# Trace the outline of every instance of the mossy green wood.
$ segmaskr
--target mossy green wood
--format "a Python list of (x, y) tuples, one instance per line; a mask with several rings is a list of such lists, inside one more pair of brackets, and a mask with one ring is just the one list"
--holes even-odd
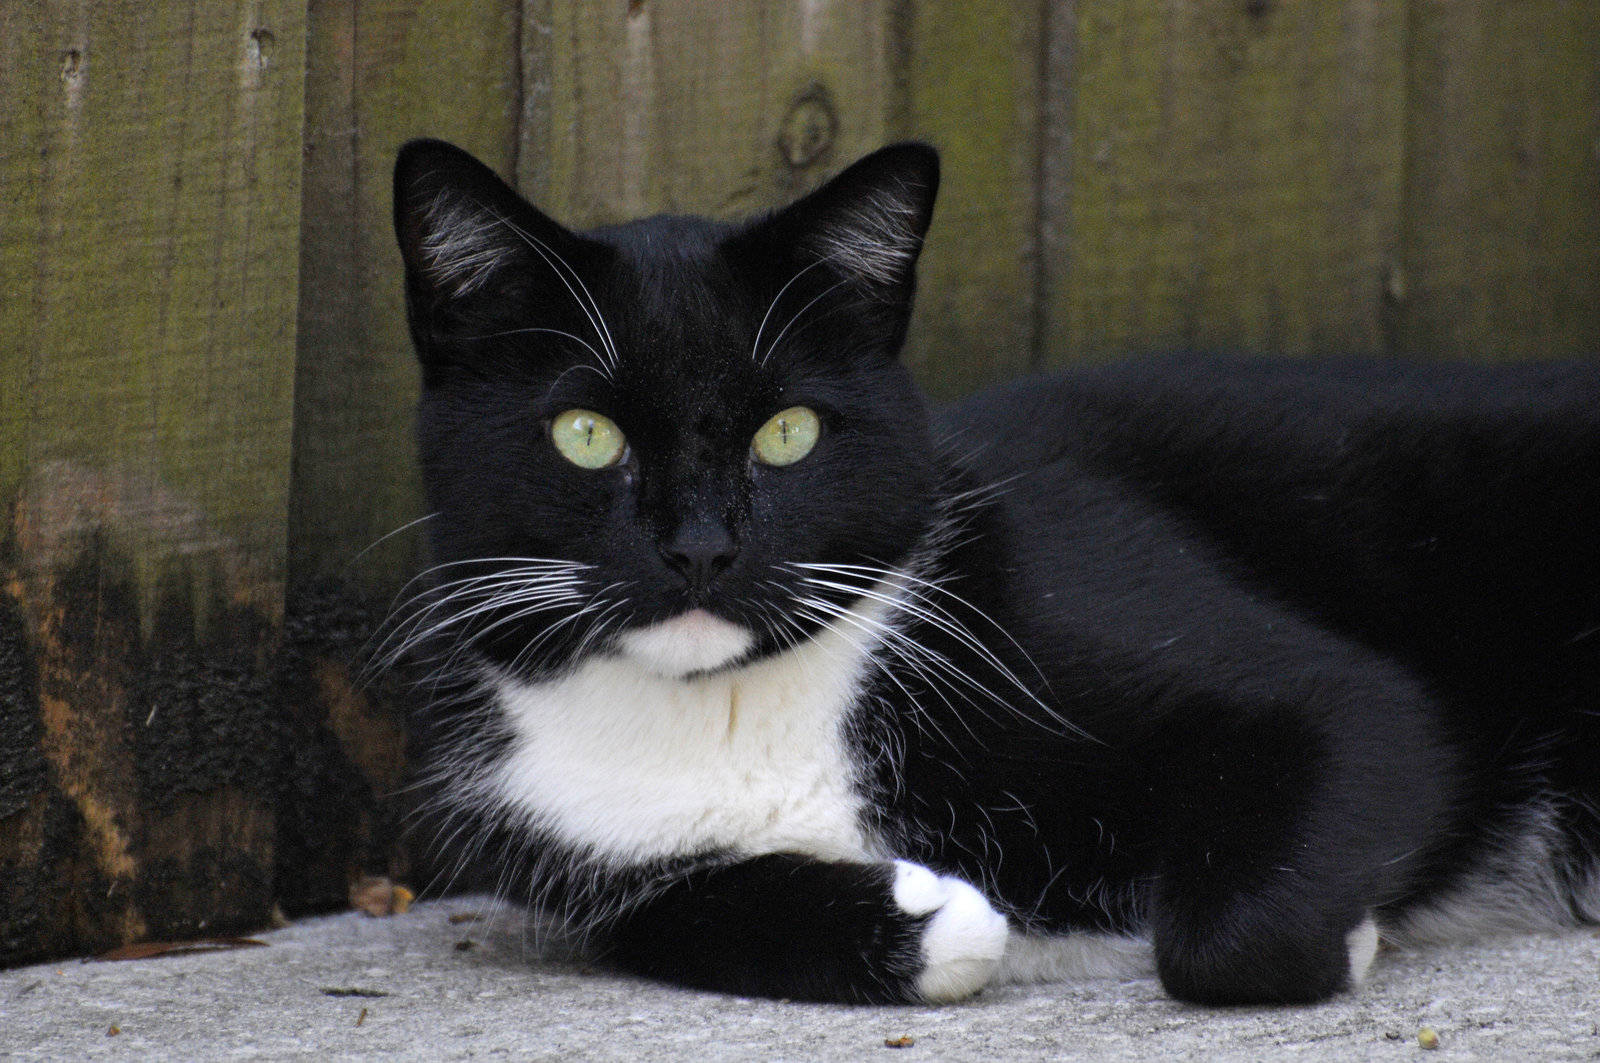
[(1260, 352), (1377, 351), (1383, 347), (1383, 295), (1397, 252), (1403, 131), (1405, 6), (1402, 0), (1172, 4), (1149, 0), (1079, 0), (1072, 26), (1070, 198), (1061, 235), (1051, 246), (1053, 288), (1045, 295), (1043, 348), (1050, 361), (1175, 345), (1242, 347)]
[[(51, 489), (40, 470), (66, 467), (144, 496), (146, 511), (125, 513), (115, 533), (140, 567), (146, 592), (164, 561), (180, 554), (196, 569), (248, 566), (250, 604), (271, 614), (280, 607), (286, 497), (300, 179), (297, 150), (303, 80), (301, 7), (288, 2), (178, 6), (7, 5), (5, 111), (15, 123), (3, 161), (7, 355), (6, 422), (5, 497)], [(201, 524), (163, 523), (149, 509), (168, 504), (185, 506)]]
[(396, 151), (409, 138), (432, 135), (462, 145), (508, 178), (514, 173), (519, 101), (519, 15), (515, 6), (492, 0), (439, 4), (410, 0), (322, 0), (311, 5), (299, 320), (290, 570), (296, 586), (335, 581), (360, 597), (384, 597), (418, 568), (424, 536), (422, 527), (386, 537), (422, 514), (411, 428), (419, 379), (404, 315), (402, 270), (391, 223), (391, 175)]
[(1405, 352), (1442, 358), (1517, 359), (1579, 354), (1600, 355), (1600, 4), (1579, 0), (1413, 0), (1410, 39), (1408, 146), (1405, 191), (1403, 296), (1394, 314), (1396, 347)]
[(0, 371), (6, 384), (0, 387), (0, 499), (8, 503), (18, 491), (26, 471), (27, 412), (30, 406), (28, 382), (38, 355), (41, 331), (34, 310), (41, 230), (44, 223), (41, 195), (46, 158), (43, 142), (45, 101), (39, 99), (36, 90), (51, 56), (42, 53), (38, 43), (45, 39), (45, 11), (34, 4), (0, 4), (0, 145), (0, 176), (5, 192), (0, 198), (0, 333)]
[(904, 96), (896, 132), (929, 140), (942, 152), (942, 191), (919, 271), (918, 307), (908, 345), (910, 361), (925, 386), (937, 397), (950, 397), (1026, 370), (1036, 361), (1039, 222), (1038, 176), (1042, 109), (1040, 71), (1048, 41), (1044, 5), (1003, 0), (905, 5), (900, 36)]
[(720, 217), (742, 216), (784, 202), (887, 138), (892, 71), (887, 0), (828, 5), (776, 0), (734, 4), (719, 0), (542, 5), (527, 33), (539, 43), (523, 88), (543, 100), (543, 118), (525, 126), (524, 169), (534, 181), (524, 191), (562, 220), (578, 226), (611, 222), (653, 212), (695, 212)]
[(0, 406), (0, 503), (5, 504), (5, 594), (0, 597), (0, 653), (8, 660), (0, 807), (0, 960), (99, 946), (146, 934), (176, 936), (261, 922), (271, 906), (275, 714), (264, 673), (278, 643), (283, 601), (303, 95), (304, 6), (282, 0), (196, 5), (7, 4), (0, 18), (0, 112), (8, 117), (0, 169), (0, 232), (5, 233), (0, 328), (6, 339)]
[(1031, 251), (1038, 16), (1031, 6), (986, 1), (956, 6), (877, 2), (826, 5), (792, 0), (732, 5), (713, 0), (681, 3), (565, 4), (544, 2), (526, 4), (525, 114), (521, 169), (525, 189), (555, 214), (578, 225), (615, 221), (655, 211), (691, 211), (729, 218), (780, 204), (811, 188), (865, 152), (907, 135), (928, 138), (943, 151), (946, 183), (934, 235), (922, 265), (918, 314), (907, 358), (936, 394), (948, 395), (1028, 366), (1032, 354)]

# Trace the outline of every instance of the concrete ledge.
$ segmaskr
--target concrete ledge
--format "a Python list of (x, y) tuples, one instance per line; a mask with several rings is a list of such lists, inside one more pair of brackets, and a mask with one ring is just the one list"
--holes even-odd
[[(1149, 979), (996, 988), (968, 1004), (942, 1008), (855, 1008), (756, 1001), (689, 992), (593, 972), (568, 959), (537, 961), (513, 914), (453, 923), (448, 918), (486, 912), (486, 901), (470, 898), (420, 904), (404, 915), (379, 920), (353, 913), (307, 921), (259, 936), (269, 947), (111, 963), (64, 962), (0, 972), (0, 1057), (23, 1060), (142, 1059), (687, 1060), (933, 1060), (1148, 1059), (1263, 1060), (1301, 1052), (1343, 1060), (1417, 1060), (1419, 1028), (1433, 1027), (1442, 1042), (1437, 1059), (1600, 1059), (1600, 931), (1521, 937), (1412, 953), (1384, 950), (1360, 993), (1312, 1008), (1205, 1010), (1173, 1002)], [(885, 1040), (914, 1038), (910, 1047), (888, 1048)], [(326, 990), (386, 994), (331, 996)]]

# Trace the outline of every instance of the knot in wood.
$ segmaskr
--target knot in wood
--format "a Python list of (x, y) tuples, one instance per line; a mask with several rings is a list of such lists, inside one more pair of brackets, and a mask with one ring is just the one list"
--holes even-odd
[(259, 66), (266, 66), (270, 60), (276, 41), (275, 36), (271, 30), (264, 28), (256, 28), (249, 34), (251, 59)]
[(826, 90), (817, 86), (808, 90), (792, 103), (780, 126), (778, 144), (785, 161), (791, 168), (800, 169), (815, 163), (830, 149), (837, 135), (838, 125), (836, 110)]

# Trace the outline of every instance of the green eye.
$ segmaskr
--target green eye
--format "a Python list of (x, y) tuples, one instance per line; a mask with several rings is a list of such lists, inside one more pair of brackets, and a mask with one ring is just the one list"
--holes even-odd
[(562, 456), (574, 464), (587, 469), (597, 469), (613, 465), (620, 461), (626, 450), (626, 440), (620, 428), (609, 418), (589, 410), (573, 409), (560, 414), (551, 421), (550, 434), (553, 443)]
[(782, 466), (792, 464), (804, 458), (816, 444), (820, 433), (820, 422), (815, 412), (803, 406), (797, 406), (785, 410), (772, 417), (754, 436), (752, 447), (756, 459), (767, 465)]

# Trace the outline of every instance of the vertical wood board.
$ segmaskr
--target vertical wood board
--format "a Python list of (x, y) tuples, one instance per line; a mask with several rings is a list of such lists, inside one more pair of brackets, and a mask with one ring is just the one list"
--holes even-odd
[(716, 0), (637, 0), (624, 4), (550, 4), (528, 32), (541, 34), (539, 51), (524, 74), (524, 89), (546, 100), (543, 120), (528, 127), (522, 149), (524, 173), (540, 176), (544, 184), (523, 189), (540, 205), (566, 223), (584, 227), (662, 211), (737, 218), (785, 202), (885, 140), (894, 80), (888, 41), (888, 3), (883, 0), (768, 0), (732, 5)]
[(1159, 3), (1154, 0), (1079, 0), (1073, 54), (1072, 200), (1058, 288), (1047, 297), (1045, 328), (1051, 360), (1167, 345), (1230, 346), (1265, 352), (1376, 351), (1382, 347), (1382, 293), (1396, 250), (1404, 121), (1402, 0), (1342, 0), (1338, 3)]
[(978, 0), (963, 4), (913, 3), (903, 18), (904, 127), (895, 131), (929, 140), (943, 152), (943, 181), (933, 227), (919, 270), (918, 308), (908, 346), (910, 362), (933, 395), (949, 398), (1025, 370), (1036, 361), (1039, 182), (1041, 117), (1040, 78), (1046, 44), (1045, 4)]
[(1583, 0), (1412, 0), (1403, 282), (1394, 318), (1395, 348), (1410, 355), (1498, 360), (1600, 353), (1600, 5)]
[(423, 528), (386, 537), (422, 514), (411, 430), (418, 378), (405, 321), (401, 263), (392, 232), (391, 177), (395, 153), (408, 138), (432, 136), (457, 142), (509, 177), (514, 167), (518, 102), (518, 13), (515, 7), (487, 0), (442, 5), (410, 0), (311, 0), (307, 83), (304, 204), (299, 260), (301, 276), (290, 569), (296, 585), (333, 580), (376, 598), (391, 592), (422, 559)]
[(276, 714), (265, 672), (276, 649), (282, 612), (299, 214), (304, 31), (301, 6), (284, 0), (197, 5), (9, 5), (1, 17), (0, 109), (8, 122), (0, 157), (4, 373), (13, 384), (0, 400), (0, 502), (4, 508), (0, 650), (8, 665), (0, 803), (0, 960), (91, 948), (147, 934), (175, 936), (262, 922), (272, 903)]
[(445, 5), (409, 0), (311, 0), (309, 13), (304, 195), (289, 566), (289, 641), (284, 679), (297, 730), (290, 758), (302, 799), (285, 802), (279, 886), (286, 908), (312, 910), (340, 903), (353, 875), (404, 870), (404, 856), (396, 851), (404, 787), (405, 699), (399, 683), (369, 682), (362, 673), (372, 636), (393, 593), (420, 571), (428, 551), (412, 428), (419, 381), (404, 314), (402, 266), (392, 231), (392, 169), (399, 146), (412, 137), (432, 136), (457, 142), (509, 177), (514, 168), (519, 94), (519, 14), (515, 5), (483, 0)]
[(7, 390), (8, 477), (0, 489), (12, 497), (30, 476), (58, 463), (112, 477), (132, 491), (175, 491), (202, 519), (216, 542), (200, 542), (184, 527), (133, 526), (150, 514), (128, 513), (129, 546), (144, 565), (181, 549), (188, 556), (234, 552), (256, 567), (257, 607), (273, 612), (282, 569), (291, 369), (294, 338), (295, 251), (299, 221), (300, 12), (296, 4), (256, 2), (187, 9), (47, 4), (42, 18), (10, 42), (17, 65), (6, 74), (6, 110), (19, 125), (6, 159), (5, 231), (20, 237), (6, 240), (8, 368), (23, 387)]

